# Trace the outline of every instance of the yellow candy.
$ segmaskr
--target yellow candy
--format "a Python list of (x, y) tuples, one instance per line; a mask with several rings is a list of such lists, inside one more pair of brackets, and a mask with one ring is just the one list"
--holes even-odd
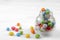
[(25, 36), (26, 38), (30, 38), (30, 34), (26, 34)]
[(33, 26), (30, 26), (30, 29), (34, 29)]
[(11, 36), (14, 36), (14, 32), (9, 32), (10, 37)]

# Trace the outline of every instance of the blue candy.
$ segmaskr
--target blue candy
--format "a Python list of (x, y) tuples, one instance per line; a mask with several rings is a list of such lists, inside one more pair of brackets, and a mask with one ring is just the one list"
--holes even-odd
[(5, 29), (8, 31), (10, 31), (10, 28)]
[(19, 37), (20, 35), (20, 33), (17, 33), (16, 36)]
[(41, 13), (43, 14), (44, 17), (46, 13), (45, 12)]

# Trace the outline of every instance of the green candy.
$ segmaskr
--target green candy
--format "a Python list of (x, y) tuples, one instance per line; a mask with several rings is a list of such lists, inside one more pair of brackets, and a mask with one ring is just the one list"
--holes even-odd
[(35, 38), (40, 38), (40, 36), (41, 35), (37, 34), (36, 33)]
[(49, 24), (48, 22), (48, 26), (52, 26), (52, 25), (51, 21)]
[(46, 10), (45, 13), (48, 14), (51, 12), (48, 10)]
[(50, 21), (48, 21), (48, 27), (49, 25), (52, 29), (54, 26), (54, 24)]
[(23, 35), (23, 31), (20, 31), (20, 34)]
[(45, 22), (46, 21), (42, 20), (41, 23), (44, 24)]

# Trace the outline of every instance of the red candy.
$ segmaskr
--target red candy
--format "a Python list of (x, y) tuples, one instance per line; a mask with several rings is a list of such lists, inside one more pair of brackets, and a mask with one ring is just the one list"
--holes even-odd
[(15, 27), (13, 26), (10, 28), (13, 30), (15, 30)]
[(15, 31), (18, 32), (18, 28), (15, 28)]
[(18, 28), (17, 28), (13, 26), (12, 25), (11, 29), (17, 32), (18, 32)]
[(47, 31), (51, 30), (51, 27), (47, 27), (46, 30)]
[(44, 24), (39, 24), (37, 25), (41, 28), (43, 25)]

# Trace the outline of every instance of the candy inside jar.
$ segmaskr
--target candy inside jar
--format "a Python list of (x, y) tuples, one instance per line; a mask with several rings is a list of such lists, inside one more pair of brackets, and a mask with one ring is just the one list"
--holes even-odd
[(49, 32), (53, 30), (51, 29), (53, 29), (55, 24), (55, 20), (53, 16), (53, 13), (48, 9), (42, 8), (40, 12), (39, 16), (37, 16), (36, 21), (36, 29), (38, 27), (40, 32)]

